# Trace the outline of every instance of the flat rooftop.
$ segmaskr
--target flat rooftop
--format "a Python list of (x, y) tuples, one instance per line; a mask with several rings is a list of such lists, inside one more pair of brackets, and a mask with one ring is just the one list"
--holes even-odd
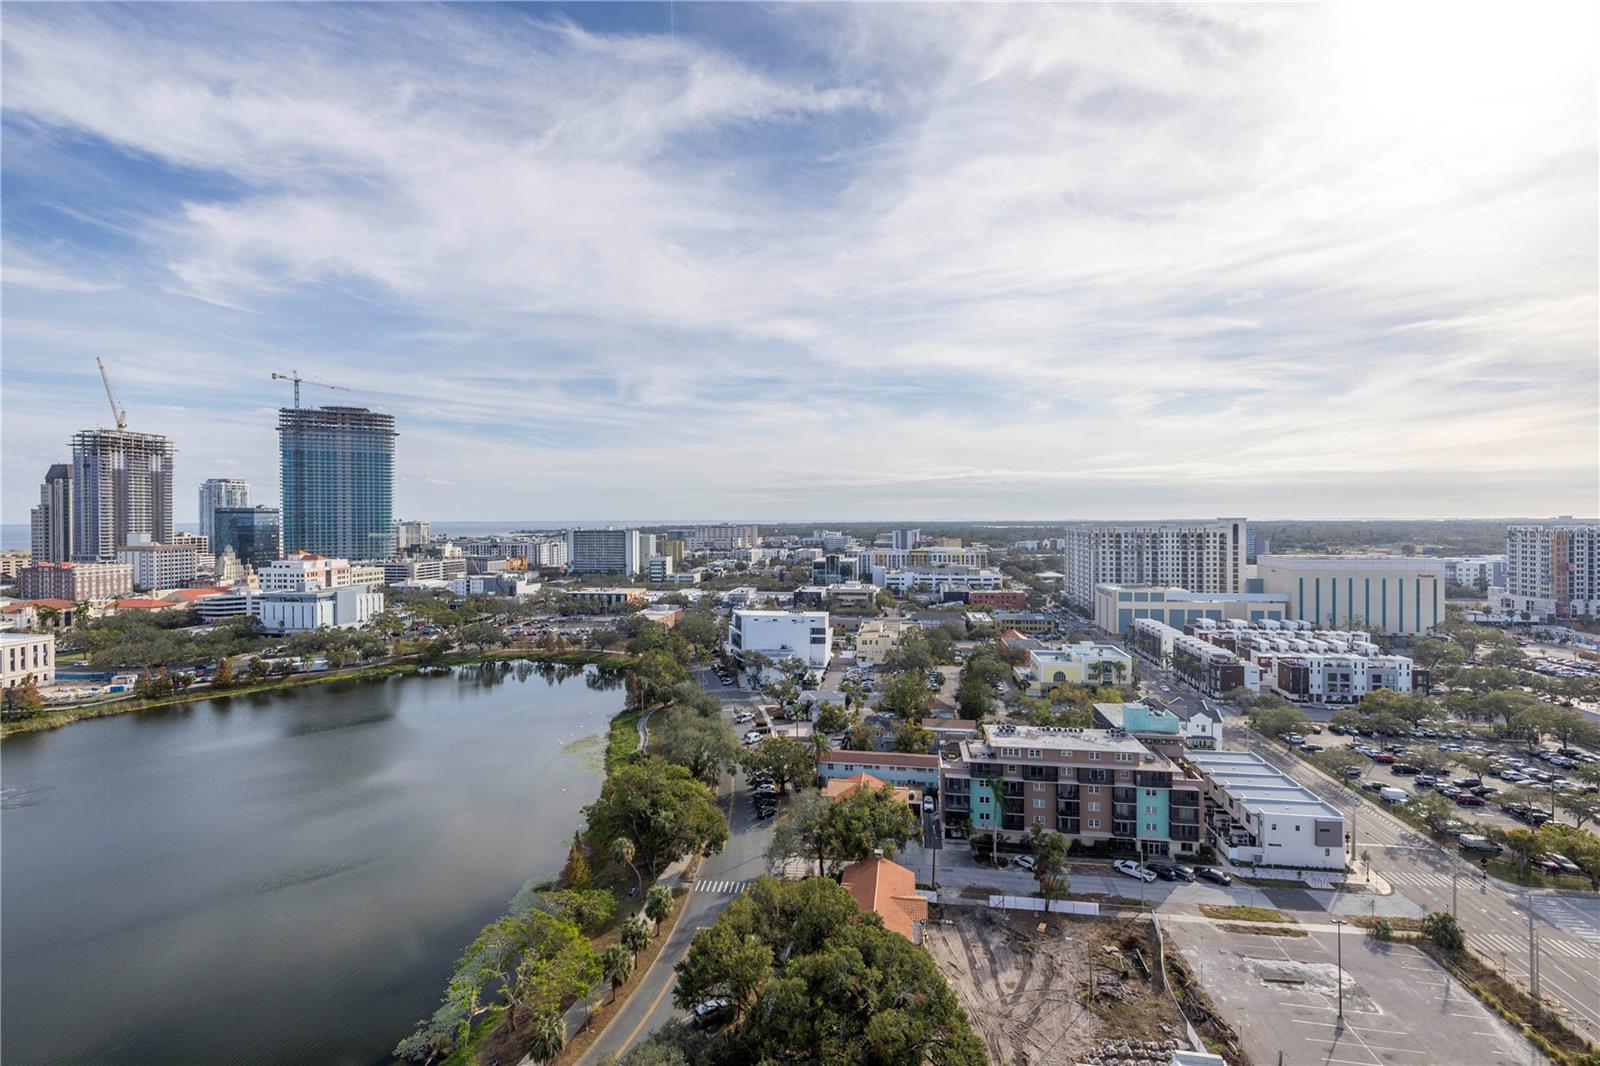
[(1197, 751), (1186, 752), (1185, 759), (1203, 773), (1205, 778), (1221, 787), (1248, 811), (1266, 814), (1310, 814), (1322, 818), (1343, 820), (1342, 813), (1296, 782), (1286, 774), (1254, 753), (1238, 751)]
[(983, 748), (1017, 747), (1041, 749), (1109, 751), (1138, 754), (1158, 759), (1144, 744), (1120, 730), (1083, 728), (1033, 726), (1018, 724), (993, 725), (986, 724), (981, 727), (984, 743), (972, 742), (970, 746), (975, 756), (987, 757), (981, 754)]

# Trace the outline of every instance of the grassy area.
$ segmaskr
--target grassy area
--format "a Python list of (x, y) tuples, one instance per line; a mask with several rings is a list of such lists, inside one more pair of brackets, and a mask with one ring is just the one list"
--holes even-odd
[(1354, 916), (1345, 920), (1349, 923), (1363, 929), (1370, 929), (1376, 926), (1378, 922), (1386, 922), (1393, 932), (1420, 932), (1422, 927), (1421, 919), (1416, 917), (1392, 917), (1380, 918), (1365, 916)]
[(640, 709), (623, 710), (611, 719), (605, 753), (605, 768), (608, 774), (617, 766), (633, 756), (639, 749), (638, 725), (643, 713)]
[(470, 1033), (468, 1039), (449, 1056), (441, 1062), (438, 1066), (473, 1066), (477, 1061), (477, 1049), (482, 1040), (498, 1026), (504, 1013), (504, 1007), (496, 1006), (485, 1013)]
[(1468, 951), (1450, 952), (1425, 939), (1418, 941), (1418, 946), (1466, 986), (1476, 997), (1516, 1028), (1557, 1066), (1591, 1066), (1600, 1061), (1600, 1049), (1573, 1030), (1554, 1012), (1540, 1007), (1527, 992), (1511, 982), (1491, 966)]
[(1514, 861), (1503, 859), (1492, 859), (1488, 866), (1489, 873), (1494, 877), (1528, 887), (1557, 888), (1584, 891), (1593, 891), (1592, 883), (1586, 877), (1566, 875), (1551, 875), (1541, 870), (1519, 868)]
[[(0, 722), (0, 739), (15, 734), (56, 728), (73, 722), (201, 701), (333, 682), (415, 674), (423, 664), (409, 659), (341, 670), (269, 678), (260, 682), (236, 684), (219, 690), (199, 686), (157, 698), (129, 697), (91, 705), (48, 709), (28, 717)], [(516, 659), (567, 664), (599, 665), (616, 668), (625, 667), (632, 661), (629, 657), (613, 653), (579, 650), (548, 652), (531, 647), (472, 654), (450, 654), (434, 665), (461, 665), (490, 660)]]
[(1309, 935), (1304, 929), (1288, 926), (1282, 926), (1259, 924), (1225, 924), (1217, 927), (1227, 932), (1295, 938), (1304, 938)]
[(1296, 919), (1275, 909), (1258, 906), (1199, 904), (1199, 911), (1209, 918), (1246, 922), (1273, 923), (1297, 923)]

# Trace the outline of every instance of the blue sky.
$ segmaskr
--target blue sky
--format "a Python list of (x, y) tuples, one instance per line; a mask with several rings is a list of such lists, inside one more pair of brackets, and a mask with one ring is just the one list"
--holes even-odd
[(1598, 494), (1596, 16), (1591, 6), (1460, 9), (1436, 23), (1423, 6), (580, 5), (7, 5), (4, 50), (3, 520), (25, 522), (41, 476), (75, 430), (109, 421), (93, 358), (105, 357), (133, 428), (170, 433), (178, 448), (180, 522), (205, 476), (242, 476), (276, 499), (275, 409), (289, 394), (269, 373), (294, 369), (353, 389), (306, 397), (385, 408), (400, 421), (398, 513), (435, 519), (1018, 518), (1240, 513), (1281, 518), (1594, 513)]

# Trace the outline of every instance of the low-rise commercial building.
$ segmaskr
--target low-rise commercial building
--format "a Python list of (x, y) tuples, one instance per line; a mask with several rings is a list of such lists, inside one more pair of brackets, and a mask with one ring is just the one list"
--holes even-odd
[(45, 633), (16, 633), (0, 633), (0, 688), (9, 689), (31, 680), (35, 685), (51, 684), (55, 678), (55, 636)]
[(752, 654), (760, 654), (775, 662), (797, 657), (812, 671), (824, 671), (832, 654), (832, 629), (827, 611), (792, 612), (755, 610), (734, 610), (728, 632), (728, 648), (731, 655), (743, 662)]
[(258, 619), (268, 633), (283, 633), (332, 628), (358, 628), (384, 609), (384, 594), (365, 586), (342, 586), (329, 588), (309, 584), (299, 590), (274, 590), (251, 595), (249, 601), (249, 613)]
[(1289, 597), (1282, 593), (1197, 593), (1175, 586), (1138, 586), (1102, 584), (1095, 588), (1094, 617), (1096, 626), (1106, 632), (1124, 636), (1134, 620), (1148, 618), (1182, 629), (1190, 621), (1203, 618), (1219, 621), (1283, 619), (1289, 616)]
[(1263, 592), (1288, 595), (1288, 618), (1306, 621), (1321, 629), (1356, 629), (1389, 634), (1413, 635), (1427, 632), (1445, 619), (1444, 601), (1446, 578), (1443, 562), (1425, 557), (1360, 555), (1263, 555), (1258, 558), (1257, 571)]
[(873, 665), (881, 664), (890, 651), (896, 647), (905, 634), (912, 632), (920, 632), (921, 628), (915, 621), (873, 619), (862, 623), (856, 632), (855, 651), (857, 661)]
[(974, 589), (969, 592), (966, 601), (971, 606), (1005, 609), (1021, 611), (1026, 608), (1027, 594), (1025, 590), (991, 588), (993, 589)]
[(580, 606), (588, 610), (602, 611), (625, 610), (646, 606), (647, 601), (647, 593), (645, 589), (632, 587), (613, 587), (611, 588), (578, 588), (568, 590), (567, 595)]
[(25, 599), (58, 599), (76, 602), (87, 600), (96, 601), (129, 594), (133, 591), (133, 568), (129, 563), (107, 562), (32, 563), (19, 570), (17, 579), (21, 597)]
[(1341, 813), (1254, 753), (1230, 751), (1190, 751), (1184, 760), (1197, 770), (1205, 785), (1207, 831), (1215, 847), (1235, 863), (1322, 870), (1343, 870), (1345, 866), (1345, 824)]
[(997, 630), (1003, 632), (1010, 630), (1029, 636), (1043, 636), (1052, 633), (1055, 628), (1055, 621), (1051, 616), (1035, 612), (997, 611), (990, 612)]
[(1127, 683), (1134, 675), (1133, 659), (1127, 652), (1114, 645), (1088, 642), (1078, 644), (1030, 649), (1028, 662), (1016, 669), (1017, 680), (1031, 696), (1042, 696), (1059, 685), (1068, 684), (1099, 686), (1113, 686)]
[(682, 607), (667, 605), (652, 605), (639, 612), (640, 617), (671, 629), (683, 618), (684, 612)]
[(1091, 845), (1100, 844), (1150, 857), (1192, 854), (1202, 844), (1201, 782), (1178, 763), (1150, 748), (1123, 730), (1043, 727), (1005, 724), (981, 726), (982, 740), (961, 741), (954, 756), (946, 754), (940, 766), (940, 795), (947, 835), (964, 836), (971, 832), (995, 832), (1018, 840), (1036, 823)]

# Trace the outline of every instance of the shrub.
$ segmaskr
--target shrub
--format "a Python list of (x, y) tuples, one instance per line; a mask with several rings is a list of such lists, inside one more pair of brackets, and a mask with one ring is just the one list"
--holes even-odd
[(1380, 918), (1371, 922), (1366, 933), (1370, 938), (1382, 942), (1393, 941), (1394, 933), (1393, 925), (1386, 919)]

